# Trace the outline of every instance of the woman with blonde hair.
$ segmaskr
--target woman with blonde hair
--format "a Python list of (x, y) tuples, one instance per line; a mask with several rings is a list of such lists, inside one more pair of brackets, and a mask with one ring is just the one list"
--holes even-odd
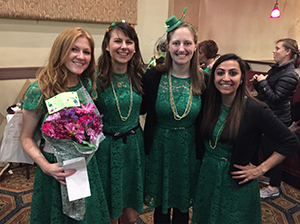
[(27, 90), (23, 104), (23, 121), (20, 139), (24, 149), (37, 165), (31, 207), (30, 223), (109, 223), (109, 216), (101, 181), (97, 166), (96, 158), (92, 157), (87, 166), (91, 192), (91, 196), (85, 199), (85, 212), (84, 219), (80, 221), (68, 216), (63, 213), (61, 192), (60, 185), (66, 185), (66, 178), (76, 172), (76, 170), (66, 172), (62, 166), (59, 166), (52, 147), (47, 141), (43, 149), (40, 150), (33, 138), (36, 129), (40, 128), (47, 111), (45, 101), (60, 93), (72, 91), (85, 91), (89, 96), (81, 99), (83, 101), (91, 96), (94, 98), (97, 96), (95, 90), (96, 88), (94, 74), (95, 69), (94, 50), (94, 40), (88, 32), (78, 27), (73, 27), (64, 30), (58, 35), (53, 44), (47, 64), (40, 70), (37, 76), (37, 82), (33, 83)]

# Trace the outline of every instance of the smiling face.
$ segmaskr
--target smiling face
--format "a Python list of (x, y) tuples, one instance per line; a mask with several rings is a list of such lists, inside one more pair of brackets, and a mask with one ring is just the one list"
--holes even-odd
[(90, 63), (91, 59), (91, 47), (89, 42), (87, 38), (85, 37), (78, 37), (75, 41), (73, 45), (65, 63), (64, 64), (67, 69), (73, 74), (79, 75), (83, 73), (86, 70)]
[(291, 51), (289, 48), (287, 51), (283, 45), (283, 42), (278, 42), (276, 45), (274, 50), (273, 51), (273, 55), (274, 61), (278, 63), (280, 65), (285, 63), (289, 61), (290, 59), (290, 55)]
[(242, 81), (241, 80), (242, 75), (241, 74), (241, 70), (239, 64), (236, 60), (228, 60), (219, 64), (216, 69), (214, 73), (214, 83), (217, 90), (219, 90), (222, 95), (222, 100), (225, 105), (230, 105), (233, 101), (236, 94), (236, 92)]
[(197, 47), (195, 42), (194, 40), (194, 36), (188, 27), (181, 27), (177, 29), (176, 29), (172, 36), (171, 37), (167, 47), (170, 53), (170, 55), (174, 63), (178, 65), (184, 65), (189, 64)]
[(106, 48), (107, 51), (109, 51), (111, 58), (113, 64), (127, 64), (132, 58), (134, 54), (135, 50), (135, 44), (133, 40), (128, 37), (121, 31), (117, 29), (116, 29), (112, 31), (110, 40)]

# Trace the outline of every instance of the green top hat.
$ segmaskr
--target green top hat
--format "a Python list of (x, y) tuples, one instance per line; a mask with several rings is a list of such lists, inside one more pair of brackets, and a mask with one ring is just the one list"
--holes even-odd
[(178, 20), (174, 15), (170, 17), (165, 21), (166, 25), (167, 29), (168, 28), (166, 32), (168, 33), (169, 32), (173, 30), (183, 23), (184, 17), (185, 19), (185, 15), (187, 8), (188, 7), (185, 7), (183, 13), (182, 17)]

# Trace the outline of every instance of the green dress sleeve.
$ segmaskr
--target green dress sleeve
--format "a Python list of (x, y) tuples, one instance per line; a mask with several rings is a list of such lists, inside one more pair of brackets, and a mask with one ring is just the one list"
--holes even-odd
[(38, 82), (34, 82), (36, 83), (31, 84), (28, 89), (25, 95), (23, 103), (23, 109), (28, 110), (39, 109), (43, 109), (45, 108), (45, 104), (44, 100), (39, 101), (42, 94), (42, 92), (38, 86)]

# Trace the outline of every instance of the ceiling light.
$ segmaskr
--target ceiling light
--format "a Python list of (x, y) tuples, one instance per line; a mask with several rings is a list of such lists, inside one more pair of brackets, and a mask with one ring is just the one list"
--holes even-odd
[(270, 16), (270, 18), (280, 18), (280, 10), (278, 6), (278, 0), (276, 0), (276, 2)]

